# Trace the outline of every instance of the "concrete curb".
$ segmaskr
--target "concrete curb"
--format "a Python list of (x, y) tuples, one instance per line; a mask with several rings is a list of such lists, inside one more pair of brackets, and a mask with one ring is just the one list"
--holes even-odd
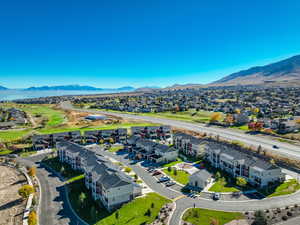
[[(28, 225), (28, 218), (30, 211), (31, 205), (32, 207), (33, 194), (30, 194), (28, 199), (26, 205), (23, 216), (23, 225)], [(25, 176), (27, 181), (29, 185), (33, 186), (31, 178), (28, 176), (27, 172), (23, 171), (25, 170), (20, 169), (20, 170), (24, 175)]]
[(171, 220), (172, 217), (176, 209), (176, 205), (177, 207), (176, 202), (177, 201), (173, 201), (174, 207), (170, 215), (169, 216), (167, 224), (168, 225), (173, 225), (169, 223), (172, 221)]
[[(41, 185), (39, 180), (37, 176), (35, 176), (36, 179), (38, 183), (39, 189), (39, 200), (37, 208), (37, 213), (39, 219), (40, 217), (40, 207), (41, 203), (42, 195)], [(39, 222), (38, 223), (39, 225)]]

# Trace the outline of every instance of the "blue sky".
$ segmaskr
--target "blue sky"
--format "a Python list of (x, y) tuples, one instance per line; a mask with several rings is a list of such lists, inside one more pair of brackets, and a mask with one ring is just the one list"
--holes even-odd
[(261, 65), (285, 58), (300, 53), (300, 0), (253, 0), (249, 1), (233, 0), (212, 0), (208, 1), (190, 0), (185, 1), (171, 0), (94, 0), (58, 0), (45, 1), (35, 0), (11, 0), (2, 2), (0, 9), (0, 85), (18, 88), (41, 85), (80, 84), (101, 87), (116, 87), (130, 85), (137, 87), (146, 86), (167, 86), (176, 83), (208, 83), (232, 72), (252, 66)]

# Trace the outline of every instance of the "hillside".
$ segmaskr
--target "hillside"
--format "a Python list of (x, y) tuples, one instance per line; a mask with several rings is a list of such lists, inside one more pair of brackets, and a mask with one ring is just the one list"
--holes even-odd
[(263, 66), (252, 67), (252, 68), (234, 73), (227, 76), (217, 81), (209, 85), (211, 86), (219, 86), (238, 85), (261, 84), (289, 84), (291, 85), (300, 83), (300, 54), (292, 57), (278, 62)]
[(7, 90), (9, 89), (3, 86), (0, 86), (0, 90)]
[(90, 86), (72, 85), (64, 85), (60, 86), (49, 86), (31, 87), (23, 90), (28, 91), (57, 91), (55, 90), (64, 91), (132, 91), (135, 89), (132, 87), (127, 86), (129, 87), (114, 88), (108, 89), (110, 88), (98, 88)]

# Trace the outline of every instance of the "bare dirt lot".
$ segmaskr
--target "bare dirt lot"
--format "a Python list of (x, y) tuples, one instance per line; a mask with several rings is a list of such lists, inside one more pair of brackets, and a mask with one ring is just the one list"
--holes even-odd
[(27, 183), (25, 177), (16, 170), (5, 166), (0, 166), (0, 225), (17, 225), (22, 224), (22, 219), (23, 213), (25, 206), (25, 201), (23, 201), (18, 194), (18, 189), (23, 185)]

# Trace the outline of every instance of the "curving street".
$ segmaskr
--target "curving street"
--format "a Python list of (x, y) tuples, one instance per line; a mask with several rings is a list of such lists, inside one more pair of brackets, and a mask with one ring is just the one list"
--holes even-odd
[[(252, 135), (243, 133), (236, 131), (222, 128), (210, 127), (200, 124), (195, 124), (187, 122), (180, 121), (168, 119), (145, 116), (135, 115), (123, 113), (108, 112), (95, 110), (85, 109), (80, 109), (74, 108), (70, 102), (62, 102), (60, 107), (66, 110), (73, 110), (91, 113), (96, 114), (98, 113), (126, 118), (131, 119), (148, 121), (154, 123), (158, 123), (172, 126), (193, 131), (198, 132), (205, 132), (214, 135), (218, 135), (223, 138), (229, 140), (240, 141), (250, 146), (258, 147), (259, 145), (268, 150), (284, 156), (300, 160), (300, 147), (288, 143), (280, 142), (266, 138)], [(279, 148), (274, 150), (273, 145), (277, 145)]]
[(37, 170), (36, 175), (40, 182), (42, 195), (41, 200), (40, 210), (39, 217), (40, 224), (45, 225), (83, 225), (77, 217), (73, 212), (67, 200), (66, 191), (64, 186), (64, 182), (58, 177), (50, 171), (45, 168), (38, 163), (42, 160), (45, 155), (43, 153), (42, 155), (26, 158), (17, 158), (18, 161), (26, 166), (36, 166)]

